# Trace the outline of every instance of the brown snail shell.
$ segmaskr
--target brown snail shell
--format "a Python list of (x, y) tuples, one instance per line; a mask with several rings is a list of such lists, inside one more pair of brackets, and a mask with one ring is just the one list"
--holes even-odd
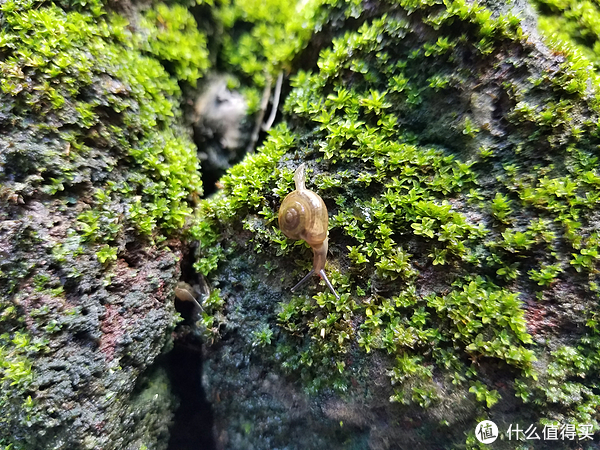
[(285, 197), (279, 210), (279, 226), (281, 230), (289, 239), (304, 240), (311, 246), (314, 255), (313, 268), (297, 285), (292, 288), (292, 293), (305, 283), (312, 275), (317, 274), (324, 280), (334, 295), (339, 297), (328, 279), (324, 270), (328, 248), (328, 212), (325, 204), (319, 195), (305, 187), (305, 165), (301, 164), (296, 170), (294, 177), (296, 189)]
[(296, 190), (289, 194), (284, 200), (279, 211), (279, 224), (282, 231), (285, 235), (291, 239), (302, 239), (311, 245), (321, 244), (327, 237), (328, 215), (326, 207), (321, 197), (312, 191), (304, 189), (302, 190)]

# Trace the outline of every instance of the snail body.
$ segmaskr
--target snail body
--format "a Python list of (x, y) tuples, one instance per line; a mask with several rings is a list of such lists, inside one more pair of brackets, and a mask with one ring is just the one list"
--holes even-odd
[(285, 197), (279, 210), (279, 226), (282, 232), (290, 239), (303, 240), (307, 242), (313, 251), (313, 269), (295, 286), (291, 289), (292, 293), (304, 284), (315, 274), (321, 277), (335, 296), (339, 297), (328, 279), (324, 270), (328, 248), (328, 213), (325, 203), (319, 195), (305, 187), (305, 165), (301, 164), (295, 171), (294, 178), (296, 189)]
[(193, 302), (199, 309), (203, 311), (203, 309), (199, 302), (195, 296), (196, 290), (192, 286), (185, 282), (179, 281), (176, 286), (174, 290), (176, 296), (179, 300)]

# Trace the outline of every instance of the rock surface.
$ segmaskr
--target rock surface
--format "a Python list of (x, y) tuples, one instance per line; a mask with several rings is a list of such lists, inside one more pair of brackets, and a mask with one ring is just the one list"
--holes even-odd
[(171, 334), (178, 320), (174, 305), (173, 289), (181, 274), (180, 263), (185, 250), (181, 243), (181, 232), (201, 191), (196, 150), (182, 121), (180, 81), (195, 82), (207, 65), (204, 41), (189, 10), (184, 6), (159, 4), (152, 10), (127, 2), (120, 11), (106, 9), (102, 2), (44, 2), (15, 0), (0, 3), (0, 125), (0, 383), (0, 449), (166, 449), (168, 441), (176, 403), (166, 371), (156, 361), (173, 346)]
[[(598, 85), (588, 61), (569, 49), (549, 48), (534, 31), (534, 17), (526, 3), (477, 5), (462, 1), (402, 1), (394, 2), (329, 1), (320, 30), (309, 48), (321, 50), (317, 65), (295, 75), (284, 108), (285, 118), (259, 151), (222, 177), (223, 191), (200, 205), (202, 220), (192, 231), (200, 243), (196, 268), (207, 276), (214, 292), (200, 320), (207, 343), (204, 384), (214, 412), (217, 446), (228, 449), (305, 448), (407, 449), (480, 448), (474, 432), (478, 421), (492, 419), (502, 432), (494, 448), (597, 448), (599, 395), (598, 262), (599, 256)], [(306, 186), (320, 194), (329, 208), (329, 261), (326, 269), (342, 298), (338, 301), (317, 280), (294, 295), (289, 290), (310, 268), (312, 256), (308, 245), (286, 239), (276, 225), (280, 201), (293, 189), (292, 175), (302, 161), (310, 168)], [(567, 437), (558, 441), (509, 441), (508, 426), (566, 429)]]
[[(600, 177), (598, 170), (598, 83), (588, 61), (566, 47), (548, 47), (535, 32), (535, 18), (525, 2), (474, 4), (462, 1), (329, 1), (314, 12), (315, 33), (305, 53), (294, 60), (305, 69), (292, 75), (281, 121), (258, 152), (227, 172), (217, 195), (196, 205), (201, 192), (196, 151), (181, 113), (182, 86), (193, 85), (209, 66), (206, 37), (197, 28), (198, 6), (126, 3), (109, 8), (98, 0), (88, 2), (12, 0), (1, 3), (0, 66), (0, 413), (0, 449), (163, 449), (170, 445), (188, 445), (186, 427), (210, 424), (210, 415), (184, 407), (186, 417), (172, 425), (178, 394), (184, 404), (183, 374), (185, 353), (166, 358), (177, 322), (172, 291), (181, 276), (192, 285), (199, 280), (184, 263), (190, 240), (199, 242), (195, 269), (207, 277), (211, 293), (174, 334), (193, 350), (192, 370), (202, 373), (204, 391), (213, 408), (216, 447), (232, 449), (402, 449), (479, 448), (474, 426), (483, 419), (495, 420), (503, 435), (494, 448), (517, 448), (506, 433), (510, 425), (562, 428), (568, 435), (556, 442), (524, 441), (520, 448), (598, 448), (599, 375), (598, 268)], [(307, 187), (321, 194), (330, 212), (328, 273), (341, 297), (336, 300), (316, 278), (295, 295), (288, 291), (311, 268), (312, 254), (307, 244), (286, 239), (276, 225), (280, 202), (293, 188), (293, 171), (303, 161), (308, 167)], [(303, 19), (278, 24), (279, 42), (269, 42), (269, 2), (263, 2), (252, 19), (262, 23), (247, 34), (228, 36), (225, 60), (239, 63), (257, 48), (265, 53), (241, 70), (257, 84), (291, 66), (290, 57), (307, 43)], [(219, 13), (232, 22), (251, 18), (226, 6)], [(199, 337), (205, 343), (202, 372), (197, 354)], [(282, 6), (271, 14), (279, 20), (291, 11)], [(202, 397), (201, 386), (193, 386), (188, 396)], [(193, 220), (189, 235), (180, 232)]]

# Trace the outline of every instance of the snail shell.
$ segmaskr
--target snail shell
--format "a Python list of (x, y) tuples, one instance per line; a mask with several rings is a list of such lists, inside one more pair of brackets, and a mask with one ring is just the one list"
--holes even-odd
[(326, 207), (321, 197), (315, 193), (306, 189), (301, 190), (296, 190), (286, 196), (279, 211), (279, 225), (281, 230), (288, 238), (297, 240), (300, 239), (304, 240), (311, 246), (320, 244), (327, 238), (328, 216)]
[(292, 290), (292, 292), (301, 286), (314, 274), (319, 275), (326, 283), (335, 296), (339, 298), (327, 277), (324, 270), (328, 248), (328, 213), (325, 203), (319, 195), (305, 187), (305, 165), (301, 164), (296, 170), (294, 177), (296, 189), (285, 197), (280, 208), (278, 217), (280, 229), (289, 239), (304, 240), (311, 246), (314, 255), (313, 268)]

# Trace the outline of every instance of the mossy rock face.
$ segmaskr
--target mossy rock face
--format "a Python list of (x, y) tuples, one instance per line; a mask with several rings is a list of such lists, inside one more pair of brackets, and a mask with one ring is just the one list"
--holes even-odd
[[(0, 449), (120, 449), (165, 448), (175, 403), (166, 378), (159, 370), (148, 372), (158, 355), (171, 345), (171, 332), (178, 320), (173, 303), (173, 288), (179, 276), (182, 251), (179, 234), (201, 191), (196, 152), (188, 130), (182, 126), (180, 82), (194, 83), (208, 65), (203, 37), (187, 8), (176, 5), (134, 6), (128, 18), (107, 10), (101, 2), (46, 2), (14, 0), (0, 4), (0, 124), (0, 378), (2, 385), (0, 400)], [(192, 54), (186, 44), (198, 50)]]
[[(499, 448), (517, 448), (507, 435), (508, 426), (573, 427), (576, 437), (598, 432), (598, 288), (600, 176), (598, 172), (598, 86), (588, 61), (574, 52), (548, 48), (505, 5), (477, 6), (460, 1), (390, 2), (331, 2), (319, 39), (331, 35), (331, 43), (323, 45), (316, 69), (294, 75), (285, 105), (286, 121), (273, 131), (262, 148), (222, 178), (222, 192), (201, 204), (201, 219), (192, 231), (200, 243), (196, 269), (208, 275), (214, 294), (205, 302), (202, 325), (207, 341), (206, 388), (214, 407), (218, 439), (223, 448), (478, 448), (474, 426), (486, 417), (496, 422), (505, 438), (494, 443)], [(329, 210), (329, 258), (326, 270), (340, 296), (339, 301), (316, 279), (294, 295), (288, 290), (311, 268), (312, 252), (305, 243), (288, 240), (277, 227), (278, 207), (293, 187), (293, 171), (303, 161), (308, 167), (307, 186), (321, 195)], [(592, 440), (525, 441), (536, 448), (594, 448)]]
[(550, 39), (556, 41), (560, 40), (566, 42), (575, 47), (594, 63), (596, 71), (600, 63), (600, 43), (598, 39), (600, 30), (600, 6), (592, 1), (571, 1), (537, 0), (533, 2), (539, 13), (539, 30)]

